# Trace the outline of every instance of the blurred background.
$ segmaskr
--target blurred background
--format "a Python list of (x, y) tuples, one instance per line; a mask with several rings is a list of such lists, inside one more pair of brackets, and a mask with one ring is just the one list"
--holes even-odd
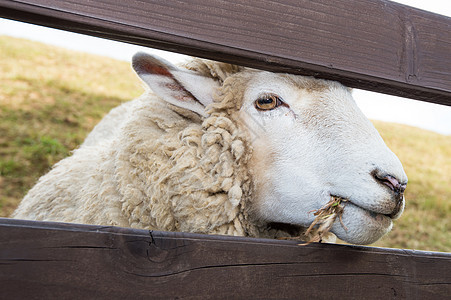
[[(79, 145), (93, 127), (111, 108), (140, 95), (143, 90), (138, 79), (133, 73), (129, 65), (132, 55), (139, 50), (157, 54), (175, 63), (185, 60), (186, 56), (148, 48), (112, 41), (4, 19), (0, 19), (0, 212), (1, 217), (8, 217), (29, 188), (55, 163), (66, 156)], [(379, 246), (451, 252), (451, 107), (354, 89), (353, 93), (357, 103), (367, 117), (371, 119), (388, 145), (400, 158), (409, 177), (409, 184), (406, 192), (407, 204), (405, 215), (395, 224), (394, 230), (375, 245)], [(451, 1), (430, 0), (426, 1), (407, 0), (398, 2), (451, 17)]]

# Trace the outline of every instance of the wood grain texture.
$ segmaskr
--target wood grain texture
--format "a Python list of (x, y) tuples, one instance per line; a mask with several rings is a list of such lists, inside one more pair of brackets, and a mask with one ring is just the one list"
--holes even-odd
[(309, 299), (443, 299), (451, 293), (451, 254), (338, 245), (314, 244), (300, 246), (291, 241), (283, 241), (164, 232), (97, 226), (0, 219), (0, 282), (2, 299), (80, 299), (84, 297), (93, 298), (135, 299), (148, 298), (201, 298), (222, 299), (226, 298), (267, 299), (274, 298)]
[(340, 81), (349, 86), (432, 102), (451, 105), (451, 18), (438, 15), (383, 0), (336, 0), (304, 1), (284, 0), (277, 1), (259, 0), (208, 1), (196, 0), (186, 2), (171, 0), (166, 1), (62, 0), (0, 0), (0, 16), (13, 19), (126, 42), (274, 71), (308, 75)]

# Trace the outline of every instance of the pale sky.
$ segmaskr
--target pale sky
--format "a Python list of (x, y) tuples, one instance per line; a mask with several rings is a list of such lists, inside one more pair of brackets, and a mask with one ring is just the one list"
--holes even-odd
[[(368, 118), (373, 119), (406, 124), (430, 130), (444, 134), (451, 135), (451, 107), (397, 97), (355, 89), (354, 96), (360, 108)], [(133, 54), (139, 51), (145, 51), (159, 55), (172, 62), (178, 62), (184, 60), (188, 56), (108, 40), (78, 34), (9, 20), (0, 18), (0, 34), (25, 38), (75, 50), (112, 57), (121, 60), (130, 61)], [(451, 0), (398, 0), (397, 2), (451, 17)]]

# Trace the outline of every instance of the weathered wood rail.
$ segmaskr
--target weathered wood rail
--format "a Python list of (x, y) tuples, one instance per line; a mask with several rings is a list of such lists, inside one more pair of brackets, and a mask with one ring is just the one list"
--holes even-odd
[(328, 0), (312, 1), (284, 0), (276, 1), (260, 0), (206, 1), (200, 0), (186, 1), (130, 0), (124, 1), (104, 0), (0, 0), (0, 16), (13, 19), (101, 37), (269, 70), (312, 75), (319, 77), (338, 80), (349, 86), (438, 103), (451, 105), (451, 18), (445, 17), (384, 0)]
[(295, 241), (284, 241), (152, 231), (100, 226), (36, 222), (0, 218), (0, 276), (1, 294), (4, 299), (94, 298), (99, 299), (181, 298), (240, 299), (267, 299), (271, 298), (308, 299), (444, 299), (451, 294), (451, 254), (326, 244), (297, 245)]
[[(7, 299), (32, 298), (261, 298), (440, 299), (451, 296), (451, 254), (337, 245), (314, 244), (299, 246), (296, 242), (161, 232), (109, 227), (0, 219), (0, 297)], [(411, 8), (388, 1), (364, 0), (277, 1), (257, 0), (166, 1), (60, 0), (0, 0), (0, 16), (41, 25), (268, 70), (310, 75), (340, 81), (350, 86), (447, 105), (451, 105), (451, 18)]]

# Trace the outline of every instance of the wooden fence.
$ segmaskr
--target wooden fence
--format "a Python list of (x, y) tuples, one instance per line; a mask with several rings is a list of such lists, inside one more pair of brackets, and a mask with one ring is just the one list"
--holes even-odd
[(90, 298), (105, 299), (109, 298), (126, 299), (154, 298), (267, 299), (273, 298), (310, 299), (443, 299), (450, 296), (451, 278), (451, 254), (442, 253), (324, 244), (299, 245), (292, 241), (271, 240), (152, 231), (100, 226), (37, 222), (8, 219), (0, 219), (0, 281), (1, 298), (7, 299)]
[[(426, 299), (442, 299), (451, 296), (451, 254), (337, 245), (314, 244), (299, 246), (295, 242), (161, 232), (107, 227), (0, 219), (0, 297), (5, 299), (22, 298), (209, 298), (285, 298)], [(269, 1), (265, 0), (231, 1), (180, 1), (46, 0), (0, 1), (0, 16), (41, 25), (273, 71), (280, 71), (337, 80), (349, 86), (451, 106), (451, 19), (384, 0)]]

